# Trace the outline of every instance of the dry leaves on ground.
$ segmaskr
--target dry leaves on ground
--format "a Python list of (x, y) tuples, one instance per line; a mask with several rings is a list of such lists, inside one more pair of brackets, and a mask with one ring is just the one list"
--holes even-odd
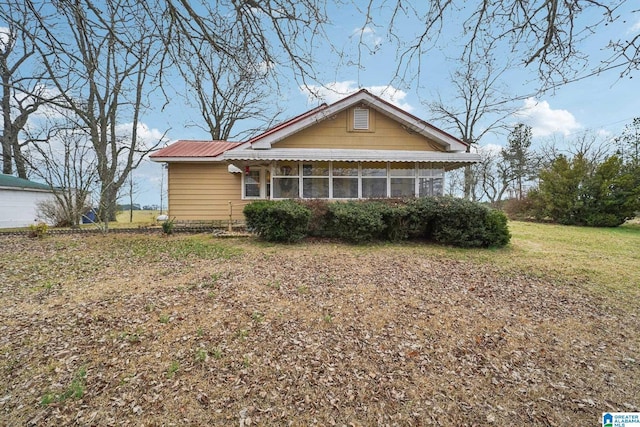
[(436, 258), (424, 254), (420, 246), (354, 247), (325, 242), (288, 246), (269, 246), (249, 240), (215, 240), (207, 236), (59, 236), (37, 241), (18, 236), (1, 238), (0, 277), (0, 376), (0, 423), (6, 425), (303, 425), (596, 425), (602, 411), (638, 411), (640, 393), (639, 328), (637, 312), (623, 311), (579, 287), (533, 273), (506, 272), (491, 265)]

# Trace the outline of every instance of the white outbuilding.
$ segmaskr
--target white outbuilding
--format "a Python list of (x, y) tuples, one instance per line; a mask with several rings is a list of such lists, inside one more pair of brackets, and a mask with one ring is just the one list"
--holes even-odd
[(40, 183), (24, 179), (9, 175), (0, 174), (0, 228), (10, 228), (25, 227), (42, 221), (38, 214), (38, 203), (54, 199), (54, 191), (50, 186)]

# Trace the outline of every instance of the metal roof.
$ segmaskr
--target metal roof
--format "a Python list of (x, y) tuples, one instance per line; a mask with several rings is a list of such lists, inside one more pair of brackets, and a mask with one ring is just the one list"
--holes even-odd
[(151, 160), (160, 161), (165, 161), (169, 158), (214, 158), (226, 151), (239, 145), (240, 143), (224, 141), (204, 141), (180, 140), (150, 155)]
[(43, 190), (52, 191), (52, 188), (48, 185), (13, 176), (12, 175), (0, 174), (0, 188), (20, 189), (29, 190)]

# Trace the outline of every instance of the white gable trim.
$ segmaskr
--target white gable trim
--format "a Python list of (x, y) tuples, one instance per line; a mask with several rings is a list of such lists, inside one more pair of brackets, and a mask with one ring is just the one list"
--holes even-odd
[(324, 120), (331, 117), (344, 110), (358, 104), (363, 103), (372, 107), (403, 125), (408, 129), (432, 140), (444, 147), (448, 152), (466, 152), (467, 146), (452, 136), (431, 126), (419, 119), (382, 101), (365, 91), (361, 91), (312, 114), (291, 125), (287, 126), (261, 138), (253, 143), (242, 144), (226, 152), (241, 151), (251, 148), (255, 150), (271, 149), (273, 144)]

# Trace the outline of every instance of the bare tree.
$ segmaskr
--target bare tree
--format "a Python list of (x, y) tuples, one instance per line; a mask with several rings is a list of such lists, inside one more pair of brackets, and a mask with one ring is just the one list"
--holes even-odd
[(62, 218), (58, 218), (75, 227), (79, 224), (89, 201), (90, 195), (94, 191), (97, 179), (96, 158), (90, 142), (90, 135), (83, 129), (78, 127), (72, 120), (67, 119), (57, 120), (53, 119), (47, 122), (45, 127), (38, 129), (37, 134), (32, 131), (28, 135), (32, 152), (30, 159), (30, 165), (34, 174), (56, 190), (54, 193), (57, 207), (56, 212), (62, 212)]
[[(601, 48), (610, 55), (595, 63), (580, 49), (581, 45), (605, 26), (626, 21), (628, 16), (621, 17), (621, 8), (633, 4), (633, 0), (600, 1), (596, 0), (485, 0), (474, 2), (456, 2), (452, 0), (434, 0), (427, 2), (414, 2), (369, 0), (366, 11), (375, 10), (383, 4), (391, 9), (390, 18), (386, 24), (390, 39), (398, 41), (399, 56), (396, 75), (403, 79), (412, 78), (411, 66), (422, 61), (422, 56), (434, 47), (441, 33), (455, 19), (459, 36), (458, 44), (469, 49), (490, 45), (497, 51), (512, 55), (522, 65), (536, 67), (544, 88), (553, 87), (566, 82), (612, 69), (618, 70), (621, 76), (629, 75), (640, 67), (640, 33), (623, 38), (624, 30), (618, 31), (621, 36), (613, 39)], [(416, 18), (424, 24), (424, 30), (409, 41), (401, 37), (403, 20)], [(367, 12), (366, 23), (372, 20), (371, 14)], [(637, 13), (638, 9), (628, 12)]]
[(475, 174), (480, 182), (479, 184), (482, 189), (483, 197), (493, 204), (499, 204), (502, 200), (505, 194), (510, 187), (514, 180), (513, 175), (510, 173), (509, 166), (504, 160), (502, 156), (502, 151), (498, 151), (485, 149), (481, 149), (479, 152), (481, 156), (481, 162), (477, 165), (478, 172)]
[(246, 54), (251, 55), (251, 64), (266, 64), (271, 72), (276, 73), (280, 66), (290, 70), (303, 82), (316, 79), (316, 39), (321, 38), (324, 42), (331, 39), (325, 35), (325, 25), (329, 21), (325, 9), (325, 0), (275, 0), (253, 1), (227, 0), (212, 2), (205, 0), (188, 1), (184, 0), (152, 0), (144, 3), (149, 17), (153, 22), (167, 47), (181, 46), (188, 52), (193, 52), (197, 55), (194, 59), (198, 60), (202, 46), (210, 47), (220, 58), (224, 57), (236, 63), (233, 69), (241, 69), (245, 64)]
[[(23, 148), (27, 143), (20, 141), (20, 134), (24, 129), (29, 118), (44, 104), (49, 101), (50, 94), (46, 90), (43, 72), (34, 66), (35, 49), (31, 38), (38, 32), (37, 26), (32, 23), (29, 13), (25, 9), (19, 10), (3, 0), (0, 3), (0, 76), (2, 83), (0, 105), (2, 112), (2, 131), (1, 138), (2, 173), (11, 175), (15, 171), (20, 178), (27, 178), (28, 173)], [(4, 22), (8, 27), (2, 27)]]
[(621, 135), (615, 139), (618, 145), (618, 150), (623, 161), (634, 166), (640, 166), (640, 116), (633, 119), (632, 123), (626, 125)]
[(30, 12), (40, 25), (43, 36), (37, 39), (36, 48), (51, 82), (63, 98), (55, 104), (69, 111), (77, 118), (79, 125), (88, 132), (96, 160), (97, 173), (100, 183), (100, 217), (105, 225), (115, 218), (118, 192), (133, 169), (137, 167), (146, 155), (160, 144), (160, 139), (148, 145), (138, 135), (141, 115), (146, 106), (145, 101), (157, 83), (155, 77), (162, 51), (158, 47), (152, 26), (144, 19), (143, 6), (132, 0), (109, 0), (99, 5), (89, 0), (76, 0), (56, 3), (55, 14), (46, 16), (31, 8)]
[(133, 221), (134, 199), (134, 196), (138, 193), (140, 189), (138, 183), (134, 180), (134, 176), (133, 171), (129, 176), (127, 180), (126, 187), (126, 195), (129, 200), (129, 222), (132, 223)]
[(604, 139), (599, 135), (592, 131), (585, 131), (571, 136), (571, 139), (567, 141), (565, 137), (559, 137), (555, 136), (543, 142), (539, 150), (539, 161), (541, 167), (549, 167), (552, 162), (561, 156), (568, 158), (575, 158), (579, 157), (585, 159), (589, 164), (596, 165), (601, 163), (612, 154), (613, 145), (609, 141)]
[[(205, 125), (194, 124), (208, 132), (213, 140), (244, 139), (272, 124), (279, 114), (279, 110), (272, 97), (274, 86), (269, 74), (269, 64), (256, 63), (250, 52), (241, 52), (245, 48), (240, 41), (233, 57), (221, 55), (209, 46), (202, 46), (199, 52), (192, 52), (183, 46), (171, 46), (170, 51), (174, 57), (175, 64), (189, 89), (183, 95), (188, 103), (194, 103), (200, 112)], [(258, 123), (256, 128), (243, 128), (242, 132), (237, 132), (238, 124), (247, 120)], [(242, 66), (237, 63), (243, 55)], [(240, 35), (235, 35), (240, 39)]]
[[(217, 1), (154, 0), (145, 3), (148, 17), (162, 37), (166, 50), (163, 65), (175, 66), (190, 90), (183, 94), (190, 102), (196, 103), (205, 125), (198, 125), (207, 131), (214, 140), (244, 138), (273, 123), (280, 111), (272, 95), (279, 90), (279, 79), (292, 79), (287, 73), (292, 72), (294, 77), (304, 84), (309, 80), (316, 81), (316, 55), (314, 50), (317, 38), (331, 42), (324, 32), (328, 21), (325, 10), (325, 0)], [(239, 123), (247, 120), (258, 121), (256, 128), (237, 131)], [(162, 15), (156, 12), (163, 9)]]
[[(435, 116), (432, 120), (443, 121), (456, 129), (458, 136), (469, 145), (468, 152), (473, 144), (477, 144), (483, 136), (502, 126), (502, 121), (516, 110), (513, 102), (503, 101), (504, 97), (502, 91), (504, 87), (500, 78), (509, 68), (508, 62), (498, 66), (489, 46), (480, 53), (468, 49), (463, 53), (462, 66), (451, 74), (451, 81), (456, 93), (456, 98), (447, 103), (440, 98), (436, 102), (429, 104), (430, 109)], [(465, 171), (465, 179), (464, 194), (465, 198), (470, 199), (472, 195), (474, 179), (471, 166), (466, 166)]]

